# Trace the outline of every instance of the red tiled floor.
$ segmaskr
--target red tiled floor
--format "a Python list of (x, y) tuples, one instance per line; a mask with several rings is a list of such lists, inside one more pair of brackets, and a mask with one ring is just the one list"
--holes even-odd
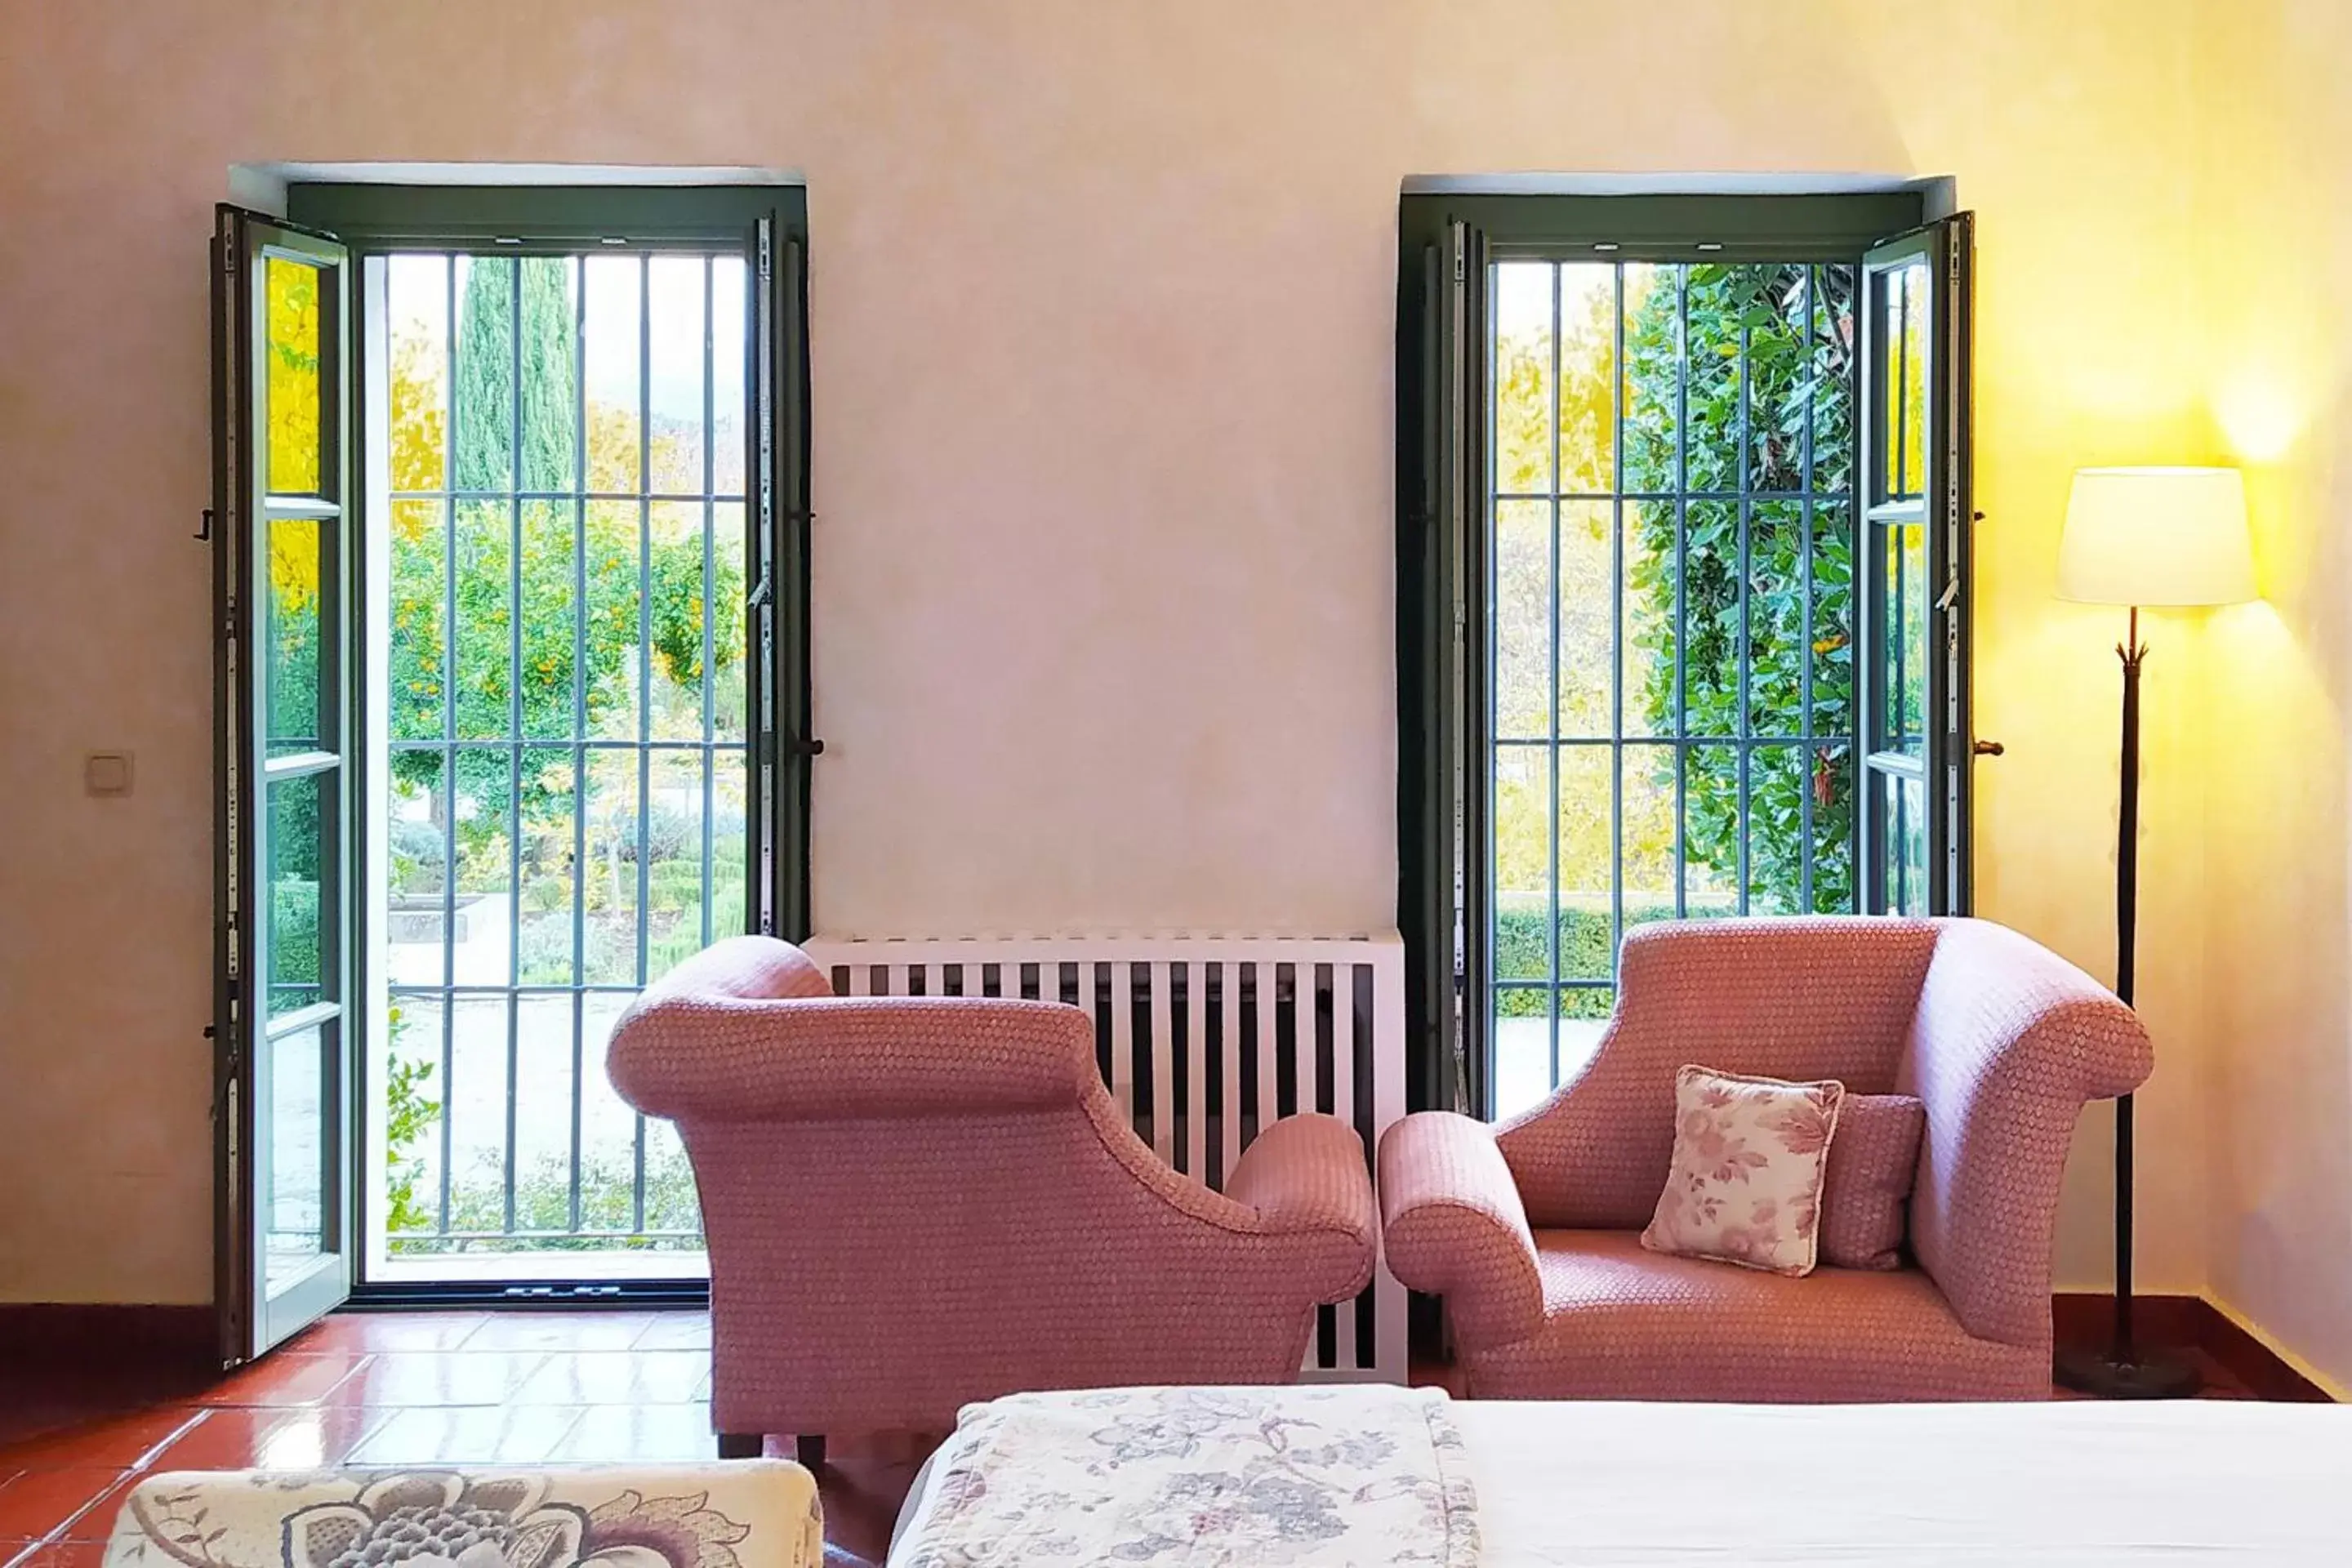
[[(492, 1315), (464, 1340), (462, 1348), (467, 1351), (601, 1352), (628, 1350), (635, 1346), (661, 1315), (651, 1312), (597, 1311), (563, 1314), (527, 1313)], [(707, 1324), (705, 1313), (684, 1315)]]
[(287, 1352), (432, 1351), (457, 1350), (490, 1319), (487, 1312), (458, 1312), (437, 1313), (380, 1312), (376, 1313), (339, 1313), (329, 1317), (288, 1342)]
[[(203, 1391), (165, 1390), (142, 1402), (110, 1385), (77, 1405), (43, 1406), (36, 1423), (55, 1428), (0, 1449), (0, 1568), (97, 1568), (122, 1487), (141, 1475), (171, 1468), (312, 1468), (345, 1463), (688, 1461), (715, 1457), (709, 1403), (709, 1318), (707, 1312), (347, 1313), (329, 1319), (276, 1354)], [(832, 1568), (880, 1562), (904, 1494), (932, 1440), (905, 1434), (870, 1440), (835, 1436), (821, 1480)], [(2243, 1389), (2209, 1364), (2219, 1395), (2245, 1397)], [(1447, 1368), (1416, 1366), (1415, 1382), (1444, 1383)], [(771, 1451), (790, 1454), (789, 1438), (775, 1438)]]
[(281, 1350), (236, 1373), (199, 1395), (199, 1403), (210, 1405), (283, 1406), (311, 1404), (321, 1400), (372, 1358), (365, 1352), (343, 1351), (315, 1352)]
[(100, 1418), (34, 1438), (0, 1452), (0, 1482), (18, 1469), (31, 1467), (17, 1457), (37, 1453), (40, 1468), (131, 1468), (198, 1418), (198, 1410), (180, 1405), (164, 1405)]
[(21, 1475), (0, 1489), (0, 1538), (43, 1539), (58, 1531), (98, 1498), (116, 1486), (130, 1472), (125, 1468), (77, 1467), (54, 1469), (36, 1469)]
[(551, 1354), (515, 1396), (520, 1403), (582, 1405), (643, 1405), (693, 1403), (709, 1399), (709, 1354), (708, 1351), (621, 1351)]
[(375, 1354), (331, 1391), (321, 1402), (331, 1405), (394, 1406), (497, 1405), (513, 1400), (549, 1357), (541, 1352), (471, 1351), (462, 1349), (455, 1352), (390, 1352)]
[(10, 1568), (102, 1568), (106, 1549), (104, 1542), (59, 1541), (45, 1544), (37, 1544), (25, 1555), (10, 1564)]

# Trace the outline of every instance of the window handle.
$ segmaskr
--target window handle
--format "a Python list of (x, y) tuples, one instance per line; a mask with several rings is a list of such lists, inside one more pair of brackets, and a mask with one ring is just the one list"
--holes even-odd
[(1972, 752), (1974, 755), (1998, 757), (2005, 754), (2005, 747), (2001, 742), (1979, 739), (1972, 742)]

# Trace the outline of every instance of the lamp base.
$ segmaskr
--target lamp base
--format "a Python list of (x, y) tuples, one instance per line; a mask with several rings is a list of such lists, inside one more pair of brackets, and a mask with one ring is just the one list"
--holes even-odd
[(2130, 1361), (2118, 1359), (2111, 1349), (2094, 1350), (2061, 1347), (2053, 1358), (2054, 1379), (2064, 1387), (2094, 1397), (2121, 1400), (2174, 1399), (2193, 1397), (2201, 1386), (2202, 1379), (2196, 1367), (2183, 1357), (2160, 1350), (2141, 1348)]

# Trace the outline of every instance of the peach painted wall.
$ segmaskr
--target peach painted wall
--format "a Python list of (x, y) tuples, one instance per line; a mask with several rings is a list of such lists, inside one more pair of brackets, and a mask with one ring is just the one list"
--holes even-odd
[(2204, 246), (2211, 328), (2208, 380), (2214, 448), (2221, 459), (2244, 464), (2267, 603), (2216, 614), (2206, 659), (2215, 716), (2209, 837), (2216, 908), (2207, 959), (2215, 975), (2207, 1026), (2215, 1091), (2208, 1108), (2215, 1172), (2207, 1253), (2213, 1297), (2344, 1396), (2352, 1396), (2352, 903), (2347, 903), (2347, 702), (2351, 702), (2352, 473), (2342, 459), (2352, 434), (2352, 224), (2343, 195), (2352, 181), (2352, 113), (2342, 78), (2352, 53), (2352, 14), (2329, 0), (2287, 0), (2213, 16), (2204, 50), (2214, 74), (2199, 205), (2209, 216)]
[[(206, 555), (185, 536), (207, 489), (204, 236), (233, 162), (493, 160), (789, 166), (807, 174), (814, 231), (817, 705), (825, 739), (814, 834), (819, 920), (843, 932), (1199, 926), (1332, 931), (1392, 923), (1391, 374), (1395, 197), (1410, 174), (1850, 170), (1951, 176), (1981, 217), (1981, 724), (2010, 753), (1981, 770), (1980, 906), (2105, 972), (2114, 781), (2111, 625), (2049, 600), (2055, 530), (2074, 465), (2167, 451), (2201, 427), (2194, 314), (2194, 0), (1601, 4), (1594, 0), (1265, 0), (626, 4), (591, 0), (381, 5), (0, 0), (0, 805), (8, 815), (0, 951), (0, 1299), (197, 1301), (208, 1295), (209, 708)], [(2165, 1060), (2147, 1101), (2147, 1281), (2172, 1289), (2203, 1283), (2208, 868), (2196, 847), (2203, 792), (2168, 647), (2153, 676), (2145, 1003)], [(2105, 1118), (2082, 1137), (2061, 1268), (2069, 1283), (2103, 1279)], [(135, 748), (139, 793), (108, 803), (79, 793), (83, 751)]]

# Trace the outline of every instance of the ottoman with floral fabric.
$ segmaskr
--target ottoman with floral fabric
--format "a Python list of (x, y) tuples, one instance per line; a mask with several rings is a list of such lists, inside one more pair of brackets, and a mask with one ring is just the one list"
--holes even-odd
[(802, 1467), (782, 1460), (709, 1465), (510, 1468), (436, 1467), (297, 1472), (180, 1472), (149, 1476), (132, 1489), (117, 1517), (104, 1561), (109, 1568), (818, 1568), (823, 1560), (822, 1519), (814, 1479)]

